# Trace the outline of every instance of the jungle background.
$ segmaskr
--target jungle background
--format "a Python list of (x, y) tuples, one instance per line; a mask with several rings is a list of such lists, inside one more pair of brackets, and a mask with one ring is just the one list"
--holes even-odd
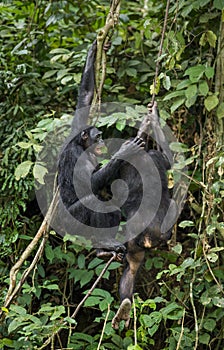
[[(52, 230), (49, 235), (42, 253), (14, 299), (6, 308), (4, 304), (9, 286), (9, 275), (10, 271), (38, 230), (43, 219), (36, 201), (34, 180), (43, 183), (46, 173), (45, 162), (34, 163), (47, 138), (57, 130), (62, 130), (66, 121), (71, 120), (75, 107), (82, 70), (88, 48), (95, 38), (98, 30), (104, 25), (109, 9), (109, 1), (47, 1), (43, 0), (31, 1), (0, 1), (0, 62), (1, 66), (0, 79), (0, 173), (1, 195), (0, 220), (1, 224), (0, 243), (0, 301), (2, 316), (0, 327), (0, 349), (118, 349), (139, 350), (144, 349), (183, 350), (204, 349), (220, 350), (224, 348), (224, 297), (223, 292), (224, 270), (224, 233), (223, 210), (224, 184), (223, 180), (224, 162), (223, 142), (224, 94), (224, 0), (187, 0), (171, 1), (157, 84), (157, 100), (162, 119), (168, 124), (177, 139), (176, 150), (184, 155), (182, 167), (187, 165), (190, 183), (184, 208), (174, 229), (173, 244), (168, 248), (148, 251), (146, 260), (137, 279), (135, 299), (130, 326), (127, 331), (122, 323), (118, 331), (112, 330), (111, 321), (119, 305), (118, 284), (122, 269), (121, 263), (113, 262), (98, 285), (74, 319), (70, 316), (106, 264), (96, 257), (91, 247), (82, 248), (78, 241), (60, 237)], [(119, 22), (115, 29), (110, 50), (107, 55), (107, 71), (102, 98), (103, 102), (118, 101), (122, 103), (147, 106), (151, 99), (150, 89), (154, 76), (166, 6), (166, 1), (146, 0), (130, 1), (122, 0)], [(102, 131), (110, 135), (116, 134), (128, 136), (130, 130), (123, 115), (100, 123)], [(36, 247), (17, 272), (17, 283), (33, 261)], [(129, 115), (129, 124), (137, 122), (134, 110)]]

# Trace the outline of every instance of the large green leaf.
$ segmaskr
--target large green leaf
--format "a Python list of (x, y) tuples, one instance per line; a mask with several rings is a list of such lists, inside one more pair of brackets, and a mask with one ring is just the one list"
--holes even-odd
[(206, 108), (209, 112), (213, 109), (218, 105), (219, 101), (218, 97), (214, 94), (209, 96), (205, 99), (204, 103)]
[(15, 176), (16, 180), (18, 180), (22, 178), (25, 178), (28, 174), (32, 165), (33, 165), (33, 162), (28, 160), (26, 161), (25, 161), (18, 165), (15, 171)]

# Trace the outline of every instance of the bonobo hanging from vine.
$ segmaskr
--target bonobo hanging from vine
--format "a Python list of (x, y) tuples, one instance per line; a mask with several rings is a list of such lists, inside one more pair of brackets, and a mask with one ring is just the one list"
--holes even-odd
[[(71, 216), (72, 225), (65, 224), (73, 235), (80, 234), (88, 226), (91, 238), (95, 246), (99, 248), (98, 256), (106, 255), (105, 251), (116, 251), (118, 260), (124, 260), (125, 268), (121, 278), (119, 290), (121, 301), (120, 307), (112, 322), (112, 326), (117, 329), (121, 320), (125, 320), (125, 327), (129, 325), (132, 297), (136, 275), (144, 259), (145, 249), (156, 247), (168, 241), (171, 236), (172, 227), (177, 217), (177, 207), (169, 192), (166, 173), (169, 168), (172, 156), (160, 125), (157, 107), (155, 102), (149, 115), (149, 124), (153, 137), (162, 150), (145, 150), (146, 140), (142, 140), (142, 135), (136, 137), (123, 143), (107, 164), (100, 168), (97, 158), (102, 152), (103, 142), (101, 138), (101, 132), (93, 126), (86, 126), (95, 87), (94, 72), (94, 66), (96, 55), (96, 40), (89, 50), (82, 76), (78, 101), (70, 137), (67, 141), (60, 155), (58, 166), (58, 182), (61, 200), (66, 210)], [(120, 243), (115, 239), (121, 221), (125, 221), (124, 242)], [(110, 232), (110, 237), (104, 231)]]

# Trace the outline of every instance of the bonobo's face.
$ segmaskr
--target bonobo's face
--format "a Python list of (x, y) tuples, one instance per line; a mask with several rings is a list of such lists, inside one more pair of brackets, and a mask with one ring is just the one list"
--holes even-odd
[(94, 147), (91, 147), (91, 152), (95, 154), (97, 156), (101, 156), (104, 152), (105, 154), (105, 145), (103, 140), (102, 139), (102, 132), (97, 129), (97, 128), (94, 127), (83, 131), (81, 135), (82, 139), (84, 142), (84, 149), (86, 149), (91, 146), (94, 145)]

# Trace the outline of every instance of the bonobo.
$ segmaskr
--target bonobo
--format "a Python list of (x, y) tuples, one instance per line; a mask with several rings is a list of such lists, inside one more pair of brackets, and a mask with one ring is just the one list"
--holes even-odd
[[(104, 228), (111, 227), (110, 231), (112, 236), (107, 242), (102, 243), (105, 249), (114, 251), (118, 253), (118, 261), (121, 257), (120, 253), (125, 251), (125, 247), (114, 239), (115, 238), (121, 219), (121, 215), (120, 208), (116, 208), (116, 205), (112, 206), (106, 201), (104, 189), (111, 186), (114, 180), (118, 177), (119, 171), (123, 161), (122, 158), (127, 158), (131, 155), (132, 156), (140, 151), (144, 145), (143, 139), (136, 137), (134, 140), (124, 143), (116, 153), (108, 164), (100, 168), (97, 160), (97, 156), (101, 155), (101, 150), (104, 144), (101, 138), (101, 132), (95, 127), (90, 126), (85, 128), (69, 140), (60, 155), (58, 167), (58, 181), (61, 201), (72, 217), (76, 219), (77, 226), (72, 228), (74, 234), (79, 228), (79, 223), (84, 223), (87, 227), (100, 228)], [(91, 237), (94, 243), (103, 239), (100, 237)], [(103, 213), (98, 201), (103, 201), (104, 212)], [(75, 164), (82, 158), (81, 164)], [(91, 203), (92, 210), (88, 207)], [(77, 196), (77, 189), (79, 193)]]
[[(89, 114), (89, 110), (93, 95), (95, 86), (94, 71), (94, 65), (96, 53), (96, 42), (95, 40), (88, 53), (82, 76), (80, 90), (74, 119), (72, 123), (72, 128), (71, 133), (64, 146), (59, 156), (58, 169), (58, 182), (60, 194), (60, 202), (71, 216), (70, 219), (65, 211), (61, 209), (61, 218), (66, 229), (71, 234), (84, 234), (83, 230), (88, 232), (89, 227), (93, 234), (93, 236), (88, 235), (96, 246), (97, 243), (99, 248), (103, 248), (107, 251), (115, 251), (117, 254), (117, 260), (121, 260), (126, 249), (123, 244), (117, 242), (115, 238), (121, 219), (121, 209), (112, 201), (107, 201), (108, 193), (107, 188), (110, 188), (114, 181), (118, 176), (120, 167), (123, 162), (122, 158), (126, 159), (142, 150), (144, 146), (144, 142), (141, 138), (137, 137), (133, 140), (125, 142), (113, 156), (109, 163), (101, 168), (96, 157), (101, 155), (104, 144), (101, 137), (101, 132), (96, 128), (92, 126), (86, 126)], [(110, 228), (110, 237), (97, 237), (96, 230), (90, 228)], [(102, 250), (97, 250), (98, 255), (102, 256)]]
[[(125, 258), (126, 267), (121, 278), (120, 285), (120, 291), (121, 304), (119, 309), (112, 322), (112, 326), (117, 329), (121, 320), (125, 320), (125, 327), (129, 325), (131, 304), (136, 275), (144, 259), (145, 253), (145, 249), (159, 246), (167, 242), (171, 238), (172, 229), (177, 217), (177, 207), (175, 201), (171, 198), (167, 182), (167, 177), (166, 173), (170, 166), (168, 159), (170, 156), (170, 151), (168, 145), (165, 141), (165, 137), (160, 126), (156, 102), (150, 115), (150, 121), (155, 137), (158, 141), (160, 146), (164, 145), (164, 153), (157, 150), (151, 150), (132, 156), (132, 164), (137, 164), (137, 169), (145, 175), (143, 179), (134, 167), (129, 163), (123, 164), (120, 169), (120, 178), (124, 180), (128, 186), (129, 190), (129, 195), (121, 210), (127, 222), (126, 229), (129, 231), (127, 235), (136, 238), (131, 239), (126, 243), (127, 251)], [(144, 203), (143, 210), (139, 210), (141, 200)], [(134, 224), (127, 224), (134, 217)], [(135, 235), (136, 227), (139, 234)], [(159, 134), (162, 140), (158, 140)], [(134, 227), (134, 234), (132, 231)]]
[[(112, 326), (117, 329), (121, 320), (125, 320), (125, 326), (129, 325), (132, 295), (136, 276), (145, 254), (145, 249), (158, 246), (170, 238), (172, 228), (177, 216), (176, 203), (172, 200), (168, 189), (166, 172), (170, 165), (171, 154), (159, 122), (159, 118), (156, 103), (153, 107), (150, 119), (151, 129), (154, 134), (154, 138), (162, 150), (143, 150), (145, 142), (138, 136), (133, 139), (123, 143), (120, 148), (103, 168), (98, 165), (97, 157), (101, 152), (103, 144), (100, 131), (92, 126), (86, 126), (95, 87), (94, 72), (94, 66), (96, 54), (96, 42), (94, 42), (89, 51), (82, 77), (77, 106), (70, 136), (60, 155), (58, 167), (58, 181), (61, 200), (66, 209), (75, 221), (89, 226), (95, 235), (95, 228), (111, 228), (111, 239), (108, 243), (104, 237), (92, 237), (92, 239), (102, 243), (100, 247), (117, 252), (118, 261), (124, 257), (125, 269), (120, 282), (120, 291), (121, 305), (112, 322)], [(117, 178), (126, 183), (126, 187), (120, 189), (120, 196), (126, 199), (119, 208), (116, 202), (107, 201), (114, 182)], [(126, 240), (124, 246), (115, 239), (121, 220), (126, 222), (125, 236)], [(76, 226), (73, 226), (73, 234), (78, 234)], [(102, 211), (102, 203), (106, 210)], [(83, 162), (78, 163), (81, 157)]]

